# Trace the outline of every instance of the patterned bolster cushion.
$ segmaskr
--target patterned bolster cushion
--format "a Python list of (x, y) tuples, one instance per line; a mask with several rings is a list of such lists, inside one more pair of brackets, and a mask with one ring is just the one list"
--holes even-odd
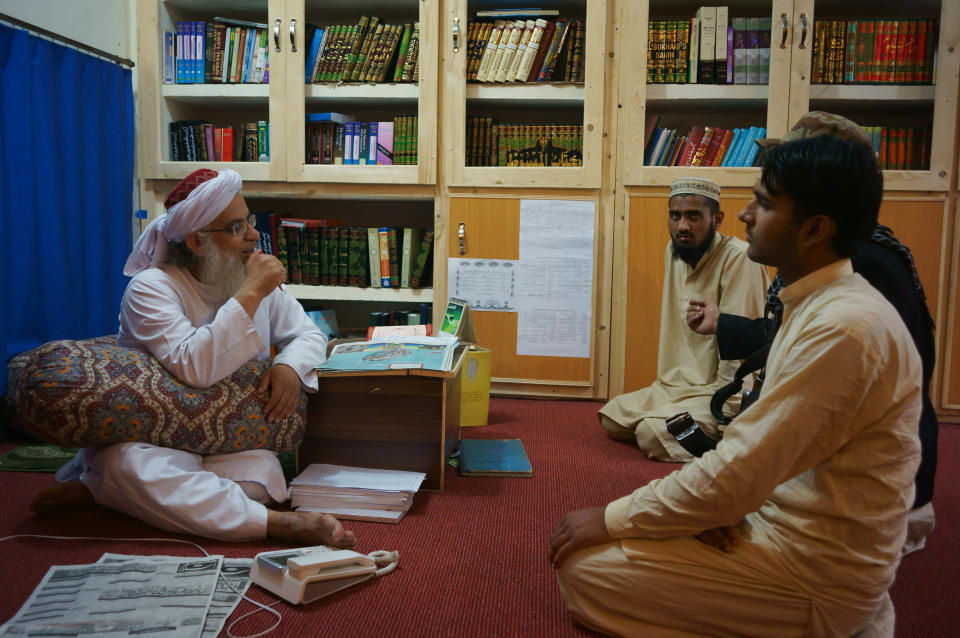
[(279, 423), (267, 423), (263, 410), (265, 402), (255, 393), (269, 362), (251, 361), (241, 366), (235, 373), (206, 389), (198, 389), (182, 384), (146, 350), (117, 346), (114, 335), (92, 339), (53, 341), (14, 357), (9, 361), (7, 397), (13, 408), (15, 425), (47, 442), (69, 447), (104, 446), (115, 443), (136, 441), (203, 454), (220, 454), (252, 449), (267, 449), (280, 452), (295, 449), (303, 439), (307, 394), (301, 390), (297, 412)]

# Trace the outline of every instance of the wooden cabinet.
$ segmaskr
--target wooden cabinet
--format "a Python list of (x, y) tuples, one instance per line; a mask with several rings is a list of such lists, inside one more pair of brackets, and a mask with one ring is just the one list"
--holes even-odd
[[(269, 162), (202, 163), (215, 169), (229, 167), (241, 173), (250, 208), (306, 217), (338, 216), (347, 225), (433, 226), (435, 234), (434, 287), (419, 290), (308, 286), (290, 286), (307, 307), (334, 307), (349, 325), (360, 326), (369, 311), (433, 303), (435, 323), (447, 302), (447, 257), (516, 257), (520, 201), (524, 199), (584, 199), (596, 202), (594, 284), (590, 358), (535, 357), (516, 354), (516, 315), (492, 312), (475, 313), (482, 345), (493, 349), (494, 393), (602, 398), (648, 384), (655, 374), (663, 251), (668, 239), (665, 221), (667, 185), (681, 175), (708, 175), (724, 186), (725, 232), (743, 233), (735, 215), (748, 198), (759, 168), (645, 167), (642, 153), (648, 116), (661, 115), (664, 125), (679, 128), (699, 124), (766, 126), (769, 138), (781, 135), (806, 111), (816, 109), (839, 113), (866, 125), (932, 127), (930, 169), (884, 171), (886, 198), (882, 216), (915, 252), (938, 328), (937, 406), (960, 410), (960, 305), (956, 279), (960, 249), (956, 222), (958, 159), (956, 100), (960, 73), (960, 3), (944, 0), (889, 1), (739, 0), (728, 4), (730, 17), (765, 18), (773, 24), (768, 85), (648, 84), (646, 80), (648, 21), (690, 19), (703, 3), (690, 0), (552, 0), (539, 5), (585, 23), (582, 81), (498, 84), (467, 81), (468, 35), (478, 11), (504, 8), (498, 0), (210, 0), (137, 0), (139, 164), (141, 206), (153, 218), (175, 182), (202, 164), (170, 161), (168, 130), (173, 120), (196, 119), (227, 123), (269, 120)], [(918, 19), (936, 19), (939, 26), (935, 85), (811, 85), (812, 37), (817, 19)], [(394, 22), (420, 22), (421, 63), (418, 83), (305, 83), (306, 23), (320, 26), (356, 22), (363, 13)], [(218, 16), (268, 24), (270, 80), (267, 84), (162, 84), (161, 35), (183, 20), (210, 21)], [(381, 120), (400, 112), (417, 114), (418, 164), (386, 166), (317, 165), (306, 162), (306, 114), (329, 111), (355, 114), (360, 121)], [(583, 127), (580, 166), (479, 166), (468, 163), (468, 121), (481, 115), (520, 125), (549, 124)], [(466, 255), (460, 255), (456, 231), (461, 220), (467, 225)]]
[[(655, 380), (660, 326), (660, 303), (662, 296), (664, 251), (669, 239), (667, 224), (668, 197), (652, 188), (627, 198), (627, 218), (624, 222), (621, 242), (630, 249), (622, 248), (626, 262), (614, 270), (614, 299), (621, 301), (614, 304), (611, 354), (611, 396), (648, 386)], [(927, 197), (907, 192), (891, 192), (886, 195), (881, 206), (879, 222), (893, 228), (898, 238), (912, 250), (931, 313), (938, 325), (943, 325), (947, 313), (944, 286), (949, 271), (946, 267), (950, 248), (945, 197)], [(723, 191), (721, 207), (726, 215), (718, 231), (744, 239), (744, 224), (737, 219), (737, 213), (751, 200), (752, 194), (745, 189), (728, 189)], [(938, 330), (938, 352), (943, 352), (944, 330)], [(935, 399), (940, 395), (935, 373), (932, 391)], [(950, 363), (938, 360), (939, 369)], [(949, 388), (942, 390), (947, 403)]]
[[(138, 26), (141, 140), (141, 176), (150, 179), (181, 178), (196, 168), (197, 162), (170, 162), (169, 123), (183, 119), (204, 120), (224, 125), (259, 119), (269, 122), (270, 153), (268, 162), (205, 162), (211, 168), (230, 167), (247, 180), (334, 182), (358, 184), (434, 184), (436, 177), (437, 103), (437, 23), (439, 10), (435, 0), (365, 0), (359, 3), (346, 0), (255, 0), (238, 5), (228, 2), (190, 2), (186, 0), (138, 0)], [(356, 23), (362, 13), (377, 16), (392, 23), (419, 22), (420, 55), (423, 60), (418, 83), (338, 83), (306, 84), (304, 76), (307, 22), (325, 28), (333, 24)], [(163, 31), (176, 32), (176, 23), (183, 20), (211, 21), (219, 16), (267, 25), (269, 38), (269, 82), (261, 84), (237, 83), (161, 84)], [(330, 111), (347, 113), (362, 121), (390, 120), (399, 112), (418, 115), (418, 164), (383, 166), (314, 165), (305, 163), (305, 114)]]
[[(725, 186), (750, 186), (759, 174), (756, 168), (683, 167), (645, 166), (643, 154), (646, 118), (660, 115), (664, 126), (687, 131), (692, 125), (729, 127), (765, 126), (768, 137), (778, 138), (811, 109), (839, 113), (865, 126), (912, 127), (931, 124), (930, 169), (885, 171), (885, 185), (889, 190), (948, 190), (956, 123), (956, 81), (960, 64), (960, 7), (954, 2), (931, 0), (910, 3), (849, 1), (773, 0), (769, 2), (729, 2), (729, 16), (768, 18), (772, 24), (769, 75), (769, 84), (646, 84), (644, 64), (621, 65), (619, 91), (624, 113), (621, 160), (624, 185), (667, 185), (679, 175), (705, 175)], [(813, 28), (817, 19), (882, 19), (886, 20), (935, 19), (939, 27), (935, 85), (883, 84), (810, 84)], [(623, 42), (621, 59), (646, 60), (648, 20), (692, 17), (700, 4), (652, 0), (620, 3)]]
[[(492, 391), (514, 394), (593, 398), (605, 375), (606, 359), (605, 318), (602, 310), (604, 299), (609, 293), (598, 279), (603, 274), (595, 266), (593, 276), (593, 304), (591, 310), (590, 357), (529, 356), (517, 354), (518, 326), (518, 312), (472, 312), (479, 344), (492, 350)], [(518, 260), (519, 256), (521, 198), (512, 196), (455, 196), (449, 198), (449, 231), (447, 235), (446, 253), (449, 258)], [(589, 192), (535, 193), (538, 198), (596, 200)], [(459, 232), (463, 227), (463, 249), (461, 253)], [(600, 243), (595, 232), (595, 246)]]
[[(443, 157), (446, 184), (454, 186), (533, 187), (599, 187), (603, 165), (602, 146), (604, 107), (604, 60), (606, 49), (606, 31), (610, 26), (607, 0), (557, 0), (538, 4), (545, 9), (557, 9), (561, 17), (585, 20), (584, 81), (572, 83), (546, 82), (483, 83), (467, 81), (468, 50), (466, 36), (478, 10), (502, 8), (503, 3), (492, 0), (444, 0), (439, 33), (443, 91), (441, 153)], [(582, 127), (582, 157), (580, 166), (548, 167), (524, 166), (467, 166), (467, 121), (469, 116), (490, 116), (501, 124), (536, 125), (569, 125)]]
[(942, 342), (939, 352), (942, 353), (938, 361), (938, 367), (943, 371), (938, 408), (952, 413), (951, 420), (960, 419), (960, 275), (960, 223), (960, 193), (953, 193), (953, 201), (948, 214), (952, 219), (953, 237), (948, 258), (944, 262), (944, 272), (952, 274), (952, 279), (949, 283), (949, 302), (947, 315), (938, 317), (938, 335)]

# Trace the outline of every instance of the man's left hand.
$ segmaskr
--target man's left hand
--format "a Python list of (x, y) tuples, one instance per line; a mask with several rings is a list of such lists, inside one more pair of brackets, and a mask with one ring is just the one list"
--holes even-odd
[(605, 507), (598, 507), (573, 511), (566, 514), (553, 531), (550, 541), (550, 561), (554, 568), (558, 568), (573, 552), (583, 548), (602, 544), (613, 540), (606, 529), (605, 520)]
[(267, 402), (264, 408), (264, 412), (268, 421), (276, 423), (294, 413), (297, 407), (301, 386), (301, 382), (299, 376), (295, 370), (286, 364), (277, 364), (268, 369), (263, 376), (257, 393), (268, 394)]

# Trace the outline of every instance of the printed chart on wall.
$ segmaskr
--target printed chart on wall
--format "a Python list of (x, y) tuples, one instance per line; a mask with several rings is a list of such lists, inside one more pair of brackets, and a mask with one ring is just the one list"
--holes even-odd
[(471, 311), (517, 312), (516, 302), (518, 279), (518, 260), (471, 259), (451, 258), (448, 262), (448, 296), (468, 301)]
[(591, 317), (593, 280), (595, 203), (591, 201), (561, 200), (522, 200), (519, 235), (519, 282), (515, 301), (518, 315), (517, 355), (527, 355), (589, 358), (590, 354)]

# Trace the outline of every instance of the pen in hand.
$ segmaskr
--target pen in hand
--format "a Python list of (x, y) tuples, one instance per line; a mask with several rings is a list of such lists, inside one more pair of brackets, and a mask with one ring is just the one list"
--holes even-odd
[[(285, 291), (286, 290), (284, 284), (281, 282), (278, 286), (278, 287), (281, 291)], [(263, 254), (263, 252), (261, 249), (257, 249), (255, 254)]]

